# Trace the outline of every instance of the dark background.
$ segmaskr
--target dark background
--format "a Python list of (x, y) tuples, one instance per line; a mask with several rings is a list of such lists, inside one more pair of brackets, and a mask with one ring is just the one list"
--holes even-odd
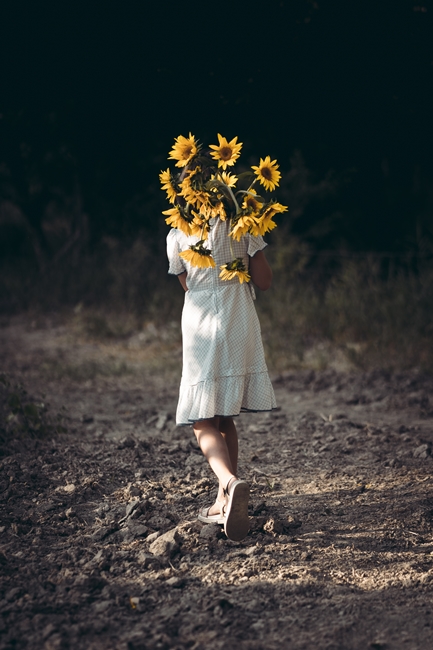
[(159, 211), (166, 208), (157, 173), (168, 166), (167, 156), (175, 136), (191, 132), (206, 144), (215, 143), (217, 132), (244, 143), (241, 161), (248, 166), (268, 154), (280, 162), (283, 179), (278, 198), (290, 206), (288, 217), (280, 217), (280, 225), (318, 250), (385, 251), (430, 251), (433, 226), (432, 102), (433, 98), (433, 9), (431, 1), (412, 0), (357, 2), (330, 0), (268, 0), (264, 2), (205, 3), (201, 2), (52, 3), (13, 3), (1, 12), (0, 184), (2, 204), (0, 219), (2, 257), (36, 256), (40, 268), (51, 259), (68, 254), (78, 243), (91, 249), (105, 237), (131, 242), (139, 235), (161, 243), (167, 230)]

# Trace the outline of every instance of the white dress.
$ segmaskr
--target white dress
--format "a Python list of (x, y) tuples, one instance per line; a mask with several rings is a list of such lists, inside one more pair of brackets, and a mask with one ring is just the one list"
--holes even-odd
[(172, 229), (167, 236), (167, 250), (169, 261), (169, 273), (178, 275), (187, 270), (187, 288), (182, 316), (183, 367), (176, 421), (178, 425), (189, 425), (199, 420), (220, 416), (236, 416), (242, 411), (267, 411), (276, 408), (275, 396), (268, 374), (261, 337), (260, 326), (254, 304), (254, 289), (251, 283), (240, 284), (238, 278), (225, 282), (219, 278), (220, 266), (231, 261), (236, 257), (243, 257), (247, 269), (250, 257), (266, 246), (262, 238), (247, 235), (238, 242), (232, 240), (232, 254), (228, 234), (229, 223), (216, 218), (211, 220), (211, 229), (205, 246), (211, 249), (216, 268), (195, 268), (178, 255), (200, 239), (196, 236), (187, 237), (181, 230)]

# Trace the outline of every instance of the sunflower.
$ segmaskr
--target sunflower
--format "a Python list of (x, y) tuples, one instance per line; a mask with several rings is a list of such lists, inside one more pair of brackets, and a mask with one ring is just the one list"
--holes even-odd
[(285, 206), (277, 202), (275, 202), (267, 205), (263, 210), (257, 223), (257, 228), (251, 230), (253, 235), (259, 235), (263, 236), (267, 232), (272, 230), (278, 225), (272, 220), (275, 214), (284, 212), (288, 210), (287, 206)]
[(222, 172), (221, 174), (221, 178), (224, 183), (229, 187), (233, 188), (235, 187), (238, 180), (237, 176), (228, 172)]
[(186, 250), (178, 254), (192, 265), (191, 266), (204, 268), (209, 267), (215, 267), (215, 262), (211, 255), (211, 250), (207, 249), (203, 247), (204, 240), (202, 239), (194, 245), (192, 245)]
[(181, 167), (186, 166), (197, 154), (200, 148), (193, 135), (189, 132), (189, 139), (181, 135), (176, 138), (172, 149), (169, 153), (169, 159), (177, 160), (174, 166)]
[(163, 212), (163, 214), (168, 216), (165, 220), (167, 224), (174, 228), (176, 228), (184, 232), (187, 236), (191, 236), (191, 228), (189, 222), (185, 219), (178, 207), (178, 205)]
[(236, 276), (239, 280), (240, 284), (244, 282), (250, 282), (251, 277), (247, 270), (242, 258), (237, 258), (231, 262), (224, 265), (220, 266), (221, 273), (219, 275), (220, 278), (225, 281), (234, 279)]
[(159, 176), (163, 191), (166, 190), (167, 194), (167, 198), (170, 203), (174, 203), (177, 195), (177, 190), (173, 176), (172, 176), (169, 168), (165, 171), (161, 171)]
[(279, 167), (276, 160), (272, 161), (268, 155), (264, 160), (260, 158), (260, 162), (259, 166), (251, 166), (257, 176), (260, 182), (265, 188), (266, 190), (271, 191), (275, 189), (275, 187), (279, 185), (279, 181), (281, 177), (281, 173), (277, 171)]
[(201, 239), (205, 240), (207, 239), (210, 228), (208, 221), (204, 217), (201, 213), (198, 213), (192, 210), (193, 220), (190, 225), (191, 230), (191, 234), (195, 236), (201, 237)]
[(256, 218), (251, 215), (246, 215), (240, 217), (233, 226), (229, 234), (231, 237), (237, 241), (240, 241), (241, 237), (250, 231), (250, 228), (254, 227), (256, 223)]
[(195, 204), (197, 201), (197, 193), (191, 185), (191, 180), (188, 175), (180, 184), (181, 190), (179, 194), (189, 203)]
[(214, 206), (213, 211), (213, 215), (211, 216), (218, 217), (222, 220), (220, 221), (225, 221), (227, 217), (227, 215), (225, 207), (223, 202), (221, 201), (220, 201)]
[(246, 194), (242, 204), (242, 208), (250, 214), (254, 214), (255, 215), (259, 213), (262, 207), (262, 203), (259, 202), (256, 197), (251, 194)]
[(218, 134), (219, 145), (210, 145), (210, 148), (215, 150), (210, 155), (216, 160), (218, 160), (218, 167), (222, 167), (225, 171), (228, 166), (232, 166), (239, 156), (242, 145), (242, 143), (237, 144), (237, 136), (228, 142), (226, 138)]

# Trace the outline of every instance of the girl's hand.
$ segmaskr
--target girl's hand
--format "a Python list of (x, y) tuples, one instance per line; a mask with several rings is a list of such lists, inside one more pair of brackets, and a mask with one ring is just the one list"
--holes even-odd
[(265, 291), (270, 288), (272, 281), (272, 271), (263, 251), (257, 251), (253, 257), (250, 257), (249, 266), (249, 272), (253, 282), (260, 290)]
[(187, 272), (186, 271), (177, 276), (182, 286), (185, 291), (185, 293), (188, 289), (186, 281), (187, 276)]

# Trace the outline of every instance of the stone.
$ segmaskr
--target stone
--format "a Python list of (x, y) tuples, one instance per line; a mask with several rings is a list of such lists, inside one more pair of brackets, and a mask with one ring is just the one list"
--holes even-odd
[(199, 538), (210, 540), (216, 540), (223, 536), (221, 526), (217, 524), (206, 524), (201, 530), (199, 534)]
[(416, 458), (424, 459), (428, 458), (431, 454), (430, 444), (423, 444), (419, 446), (413, 451), (413, 457)]
[(133, 538), (145, 536), (148, 530), (148, 527), (142, 524), (130, 524), (128, 527), (129, 532), (135, 537)]
[(274, 534), (282, 534), (284, 531), (285, 526), (283, 522), (277, 519), (270, 517), (266, 522), (263, 527), (264, 530), (269, 533)]
[(97, 614), (100, 614), (104, 612), (108, 609), (110, 608), (111, 602), (106, 600), (101, 600), (103, 601), (98, 601), (94, 603), (93, 603), (92, 607), (93, 611)]
[(155, 428), (160, 431), (164, 428), (169, 418), (168, 414), (166, 412), (162, 412), (160, 413), (159, 413), (155, 424)]
[(148, 519), (148, 523), (150, 527), (154, 529), (159, 530), (166, 528), (172, 524), (171, 520), (165, 517), (158, 515), (154, 515)]
[(180, 588), (184, 585), (184, 581), (181, 577), (174, 576), (168, 579), (167, 578), (166, 584), (174, 588)]
[(125, 516), (127, 517), (137, 508), (139, 504), (139, 500), (134, 500), (127, 504), (126, 509)]
[(170, 530), (157, 538), (154, 542), (152, 542), (149, 548), (150, 552), (155, 555), (172, 557), (179, 549), (179, 543), (180, 537), (178, 533), (176, 527), (175, 529)]
[(98, 541), (102, 541), (107, 537), (118, 530), (118, 528), (117, 524), (113, 524), (113, 525), (102, 527), (96, 530), (92, 535), (93, 540)]
[(150, 554), (143, 551), (140, 551), (137, 557), (137, 561), (142, 567), (146, 568), (150, 566), (159, 566), (160, 563), (158, 559), (155, 555)]

